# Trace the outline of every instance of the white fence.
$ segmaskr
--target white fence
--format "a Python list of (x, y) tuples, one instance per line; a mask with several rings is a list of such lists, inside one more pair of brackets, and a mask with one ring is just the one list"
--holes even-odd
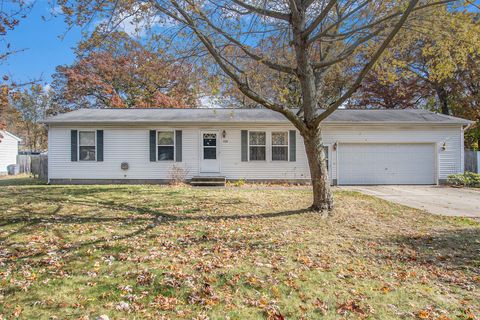
[(480, 173), (480, 152), (478, 151), (465, 150), (465, 171)]
[(19, 173), (31, 174), (36, 178), (44, 180), (48, 178), (48, 155), (17, 155), (17, 164), (19, 168)]

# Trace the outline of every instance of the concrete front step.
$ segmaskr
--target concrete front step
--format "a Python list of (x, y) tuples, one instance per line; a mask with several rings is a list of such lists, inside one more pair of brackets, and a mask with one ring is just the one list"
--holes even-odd
[(226, 181), (226, 177), (222, 176), (195, 176), (190, 180), (190, 184), (194, 186), (225, 186)]

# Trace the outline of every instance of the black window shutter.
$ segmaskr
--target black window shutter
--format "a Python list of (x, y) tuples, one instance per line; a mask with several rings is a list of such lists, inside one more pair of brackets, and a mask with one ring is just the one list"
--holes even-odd
[(150, 130), (149, 136), (150, 142), (149, 141), (150, 156), (150, 160), (151, 162), (155, 162), (156, 160), (156, 130)]
[(71, 130), (71, 161), (77, 161), (78, 159), (77, 154), (78, 156), (78, 134), (77, 130)]
[(248, 131), (246, 130), (241, 130), (241, 161), (244, 162), (248, 161)]
[(182, 162), (182, 130), (175, 130), (175, 161), (178, 162)]
[(289, 131), (290, 153), (290, 161), (294, 162), (295, 160), (296, 162), (296, 130), (291, 130)]
[(102, 130), (97, 130), (96, 134), (97, 140), (97, 161), (103, 161), (104, 157), (104, 131)]

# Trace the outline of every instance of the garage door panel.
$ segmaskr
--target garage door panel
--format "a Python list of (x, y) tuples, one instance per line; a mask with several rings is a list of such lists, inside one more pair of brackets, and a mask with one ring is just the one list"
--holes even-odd
[(435, 184), (435, 148), (434, 144), (339, 144), (338, 151), (338, 184)]

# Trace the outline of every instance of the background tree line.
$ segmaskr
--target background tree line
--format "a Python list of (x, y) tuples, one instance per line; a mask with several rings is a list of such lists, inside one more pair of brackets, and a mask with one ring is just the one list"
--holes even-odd
[(80, 108), (149, 108), (153, 107), (172, 108), (181, 108), (196, 107), (202, 91), (200, 85), (201, 70), (196, 70), (189, 64), (179, 62), (146, 44), (132, 38), (122, 31), (109, 34), (108, 38), (101, 38), (99, 34), (94, 32), (90, 38), (80, 43), (76, 49), (76, 60), (70, 65), (57, 66), (51, 85), (41, 86), (40, 81), (18, 87), (10, 87), (3, 110), (2, 121), (6, 129), (23, 138), (20, 149), (28, 151), (43, 151), (47, 149), (47, 129), (41, 122), (44, 117)]

